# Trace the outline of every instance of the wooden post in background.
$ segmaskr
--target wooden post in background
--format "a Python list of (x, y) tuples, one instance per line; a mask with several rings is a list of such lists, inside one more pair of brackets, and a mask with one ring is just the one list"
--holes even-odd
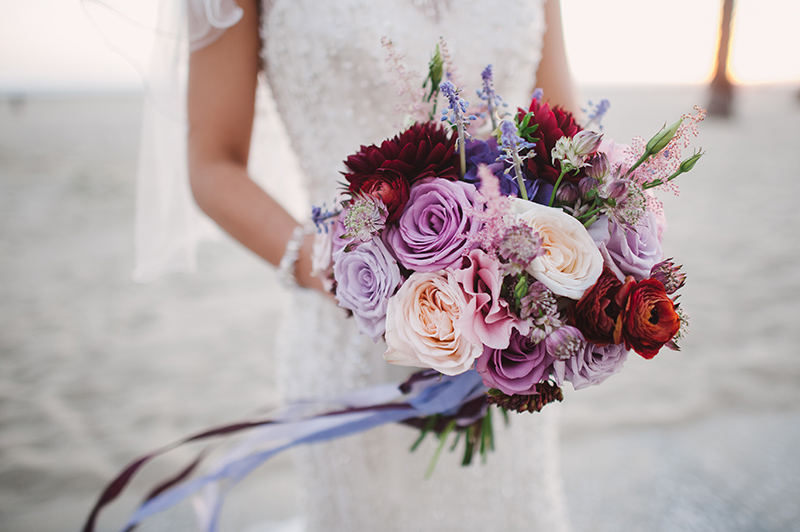
[(707, 108), (708, 113), (713, 116), (728, 117), (732, 114), (733, 85), (728, 74), (728, 67), (734, 4), (734, 0), (723, 0), (716, 64), (714, 75), (710, 85), (710, 99)]

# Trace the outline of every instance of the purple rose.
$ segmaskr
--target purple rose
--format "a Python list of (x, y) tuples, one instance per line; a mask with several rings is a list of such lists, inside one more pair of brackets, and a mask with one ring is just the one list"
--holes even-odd
[(464, 249), (467, 245), (466, 236), (477, 233), (480, 228), (480, 223), (472, 219), (471, 213), (478, 202), (476, 187), (467, 183), (437, 178), (429, 178), (419, 182), (412, 187), (407, 207), (396, 226), (388, 228), (383, 234), (384, 241), (397, 259), (405, 268), (421, 272), (432, 272), (452, 266), (460, 265)]
[(513, 328), (508, 348), (503, 350), (485, 347), (483, 353), (475, 363), (476, 369), (483, 379), (485, 385), (498, 389), (508, 395), (520, 394), (525, 395), (535, 394), (535, 385), (549, 378), (549, 371), (554, 362), (553, 358), (547, 354), (545, 342), (534, 343), (530, 338), (521, 334)]
[(336, 297), (340, 306), (352, 311), (360, 332), (371, 338), (375, 342), (385, 333), (387, 303), (401, 281), (399, 267), (379, 238), (375, 238), (370, 241), (359, 245), (351, 251), (339, 251), (334, 256), (334, 276), (337, 282)]
[(626, 228), (603, 217), (591, 227), (590, 233), (598, 244), (603, 243), (610, 256), (624, 275), (631, 275), (638, 281), (649, 278), (651, 268), (662, 260), (662, 251), (661, 244), (658, 234), (658, 223), (656, 217), (651, 211), (647, 211), (634, 228)]
[(572, 357), (565, 361), (557, 361), (554, 366), (558, 381), (565, 380), (571, 382), (574, 389), (579, 390), (602, 382), (612, 375), (619, 372), (627, 358), (629, 351), (620, 344), (611, 344), (601, 347), (588, 342), (586, 346), (577, 356)]

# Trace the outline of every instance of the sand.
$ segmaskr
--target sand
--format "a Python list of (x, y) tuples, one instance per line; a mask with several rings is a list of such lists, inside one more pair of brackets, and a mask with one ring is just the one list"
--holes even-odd
[[(285, 293), (277, 286), (273, 272), (242, 247), (228, 241), (202, 247), (198, 274), (170, 276), (145, 286), (131, 282), (134, 180), (141, 102), (136, 96), (0, 100), (0, 349), (0, 529), (10, 532), (77, 530), (102, 485), (131, 458), (192, 431), (276, 405), (270, 348)], [(744, 88), (738, 96), (736, 117), (704, 122), (699, 143), (709, 154), (681, 181), (682, 197), (665, 199), (670, 226), (664, 246), (690, 274), (681, 300), (692, 317), (692, 333), (679, 353), (665, 351), (649, 362), (632, 355), (623, 372), (597, 388), (568, 393), (562, 409), (563, 466), (574, 531), (800, 530), (800, 290), (797, 194), (800, 178), (796, 155), (800, 140), (800, 105), (795, 87)], [(613, 105), (605, 123), (607, 135), (625, 143), (633, 134), (648, 134), (706, 98), (699, 87), (584, 90), (588, 98), (610, 97)], [(224, 530), (246, 530), (249, 522), (288, 518), (293, 515), (293, 478), (287, 459), (281, 456), (239, 489), (225, 515)], [(111, 530), (134, 500), (128, 499), (111, 512), (101, 529)], [(184, 530), (173, 523), (144, 529)]]

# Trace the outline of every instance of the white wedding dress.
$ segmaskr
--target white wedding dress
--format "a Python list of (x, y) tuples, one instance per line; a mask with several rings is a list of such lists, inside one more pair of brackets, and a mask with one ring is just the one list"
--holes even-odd
[[(261, 8), (266, 79), (303, 171), (312, 205), (330, 204), (341, 179), (342, 161), (362, 144), (376, 143), (395, 134), (404, 118), (395, 111), (398, 99), (380, 39), (389, 36), (407, 68), (423, 73), (440, 36), (446, 40), (467, 98), (473, 98), (485, 65), (493, 64), (497, 92), (514, 105), (525, 105), (533, 87), (545, 29), (542, 0), (488, 1), (428, 0), (265, 0)], [(403, 426), (388, 426), (344, 439), (293, 450), (303, 489), (300, 506), (307, 532), (414, 531), (562, 531), (568, 529), (560, 474), (557, 423), (558, 405), (551, 405), (538, 415), (512, 415), (509, 428), (495, 421), (496, 448), (483, 466), (478, 458), (471, 467), (459, 466), (460, 453), (444, 452), (431, 479), (423, 478), (432, 453), (431, 445), (410, 454), (409, 450), (419, 431)], [(327, 399), (373, 384), (402, 380), (408, 373), (387, 365), (381, 357), (384, 347), (358, 334), (354, 321), (325, 298), (314, 292), (296, 289), (275, 351), (281, 397), (287, 401), (310, 398)], [(237, 20), (233, 0), (192, 0), (202, 24), (207, 24), (208, 41)], [(252, 150), (269, 150), (270, 146), (254, 146)]]

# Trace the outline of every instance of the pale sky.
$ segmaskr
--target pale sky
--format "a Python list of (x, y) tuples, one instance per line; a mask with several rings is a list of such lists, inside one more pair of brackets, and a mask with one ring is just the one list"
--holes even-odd
[[(581, 85), (630, 84), (688, 84), (706, 82), (713, 66), (720, 6), (720, 0), (561, 0), (568, 54), (575, 80)], [(141, 87), (139, 75), (131, 64), (107, 46), (77, 0), (0, 0), (0, 92), (122, 89), (135, 91)], [(733, 34), (731, 65), (733, 76), (742, 83), (792, 82), (800, 84), (800, 0), (737, 0), (736, 21)], [(140, 66), (146, 65), (148, 52), (146, 33), (126, 24), (114, 24), (109, 27), (115, 43), (122, 44)], [(152, 0), (114, 0), (134, 18), (145, 21), (153, 20), (156, 2)], [(106, 21), (120, 18), (89, 4), (93, 16)]]

